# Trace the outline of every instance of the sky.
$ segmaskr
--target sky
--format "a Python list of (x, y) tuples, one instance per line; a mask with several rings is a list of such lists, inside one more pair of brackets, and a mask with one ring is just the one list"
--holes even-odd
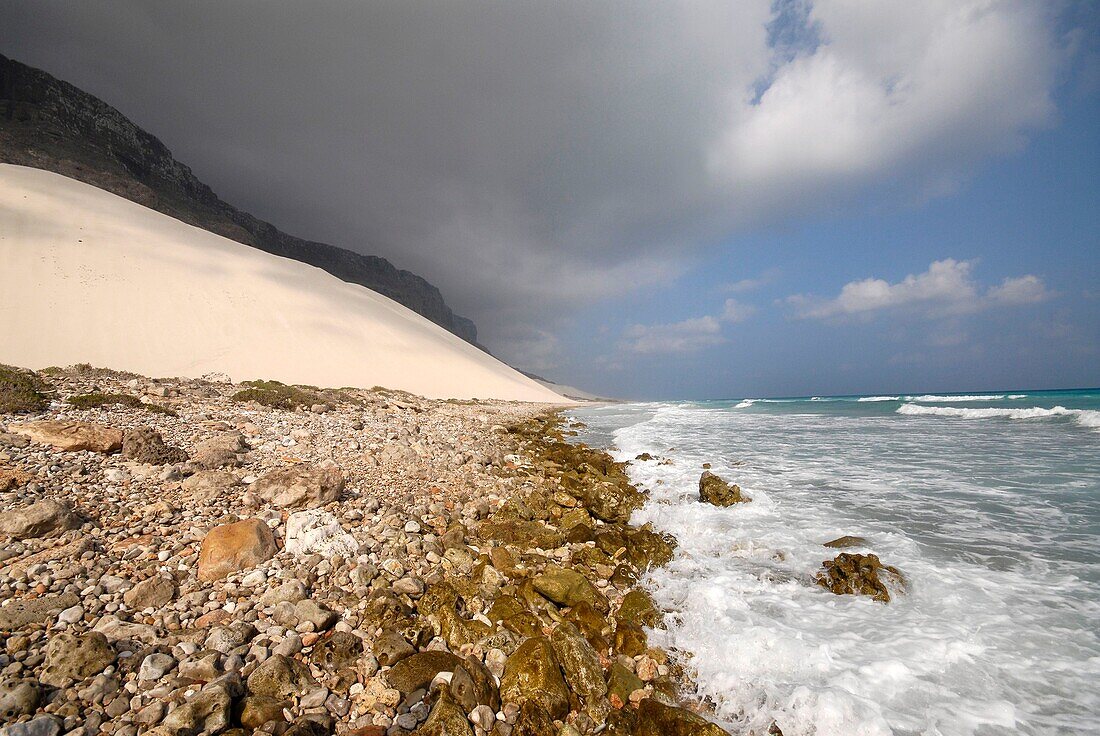
[(158, 137), (224, 199), (296, 235), (382, 256), (435, 282), (453, 308), (477, 322), (483, 343), (513, 365), (607, 396), (656, 399), (1100, 386), (1100, 3), (1095, 0), (742, 0), (738, 2), (380, 1), (87, 2), (0, 0), (0, 51), (96, 94)]

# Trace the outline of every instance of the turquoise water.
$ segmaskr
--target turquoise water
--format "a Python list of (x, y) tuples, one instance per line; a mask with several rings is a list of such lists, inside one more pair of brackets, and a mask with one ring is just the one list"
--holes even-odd
[[(700, 689), (718, 703), (718, 718), (735, 732), (764, 732), (774, 718), (786, 734), (1037, 734), (1100, 733), (1100, 432), (1100, 390), (824, 397), (614, 405), (572, 412), (590, 426), (583, 440), (612, 447), (619, 460), (647, 452), (674, 460), (672, 465), (638, 461), (631, 466), (632, 479), (650, 491), (650, 500), (633, 521), (653, 523), (681, 540), (675, 561), (646, 578), (658, 601), (671, 612), (668, 632), (653, 632), (657, 642), (691, 651)], [(847, 533), (867, 538), (867, 548), (906, 573), (908, 585), (888, 606), (864, 598), (834, 596), (811, 582), (830, 552), (820, 544)], [(722, 510), (697, 502), (698, 477), (704, 462), (754, 498), (752, 503)]]

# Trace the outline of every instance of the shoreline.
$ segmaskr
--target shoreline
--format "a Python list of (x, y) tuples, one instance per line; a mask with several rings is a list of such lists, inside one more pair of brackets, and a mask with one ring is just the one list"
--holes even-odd
[[(33, 722), (38, 731), (10, 725), (0, 733), (179, 734), (198, 729), (210, 733), (289, 733), (532, 735), (587, 734), (726, 733), (679, 705), (678, 668), (667, 652), (648, 648), (640, 623), (660, 616), (636, 581), (640, 569), (671, 557), (671, 541), (625, 523), (642, 497), (607, 453), (567, 443), (560, 406), (489, 401), (438, 401), (390, 391), (295, 389), (277, 384), (235, 385), (183, 379), (154, 379), (86, 367), (39, 373), (54, 392), (45, 411), (0, 415), (0, 559), (1, 701), (8, 724)], [(103, 447), (61, 451), (23, 424), (45, 419), (98, 424)], [(301, 403), (295, 410), (265, 406), (256, 401)]]

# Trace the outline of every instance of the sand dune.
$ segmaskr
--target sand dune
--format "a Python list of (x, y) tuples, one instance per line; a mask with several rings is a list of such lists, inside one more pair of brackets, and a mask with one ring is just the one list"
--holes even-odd
[(329, 387), (382, 385), (434, 398), (492, 398), (563, 403), (562, 397), (401, 305), (366, 288), (343, 282), (319, 269), (257, 250), (202, 230), (83, 183), (53, 173), (9, 164), (0, 166), (0, 362), (35, 367), (86, 362), (157, 376), (195, 376), (222, 371), (237, 380), (264, 378)]

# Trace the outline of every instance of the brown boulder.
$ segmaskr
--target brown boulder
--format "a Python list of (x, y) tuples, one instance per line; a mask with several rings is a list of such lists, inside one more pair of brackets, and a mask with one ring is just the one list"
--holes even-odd
[(39, 538), (56, 536), (68, 530), (78, 528), (82, 522), (66, 503), (47, 498), (24, 507), (10, 511), (0, 516), (0, 534), (18, 539)]
[(221, 579), (233, 572), (253, 567), (271, 558), (277, 551), (273, 534), (267, 524), (258, 519), (249, 519), (219, 526), (210, 530), (202, 543), (198, 563), (198, 575), (200, 580), (209, 581)]
[(699, 715), (685, 709), (664, 704), (651, 697), (642, 701), (639, 707), (637, 722), (632, 736), (729, 736), (728, 732)]
[(122, 455), (124, 459), (151, 465), (161, 465), (181, 463), (188, 459), (187, 453), (182, 449), (167, 445), (158, 431), (146, 426), (142, 426), (125, 431), (122, 441)]
[(501, 701), (521, 704), (529, 700), (537, 701), (553, 718), (564, 718), (569, 711), (569, 694), (550, 642), (545, 637), (532, 637), (523, 642), (507, 660), (503, 677), (500, 684)]
[(816, 583), (836, 594), (857, 594), (868, 595), (881, 602), (890, 602), (891, 594), (883, 578), (899, 586), (904, 586), (904, 577), (898, 569), (892, 566), (883, 565), (876, 554), (866, 554), (841, 553), (833, 560), (827, 560), (822, 563), (824, 570), (818, 573), (815, 579)]
[(700, 478), (699, 485), (699, 497), (701, 501), (714, 505), (724, 507), (739, 503), (748, 502), (752, 499), (742, 494), (740, 487), (734, 484), (730, 484), (710, 471), (704, 471)]
[(123, 431), (93, 423), (69, 421), (42, 420), (9, 425), (10, 432), (28, 437), (32, 441), (53, 446), (64, 451), (80, 451), (84, 450), (103, 453), (118, 451), (122, 447)]
[(346, 481), (343, 474), (338, 468), (316, 466), (306, 463), (275, 470), (262, 476), (252, 484), (250, 490), (266, 501), (280, 507), (293, 508), (308, 508), (322, 506), (338, 499)]

